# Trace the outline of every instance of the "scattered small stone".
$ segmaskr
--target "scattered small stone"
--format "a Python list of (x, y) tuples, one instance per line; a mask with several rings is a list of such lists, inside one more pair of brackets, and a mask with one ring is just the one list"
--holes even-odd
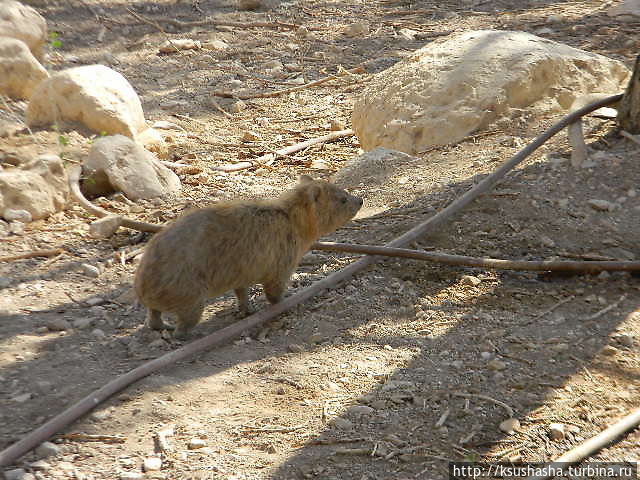
[(487, 367), (491, 370), (497, 371), (501, 371), (507, 368), (507, 364), (498, 359), (494, 359), (487, 364)]
[(284, 395), (286, 394), (286, 390), (285, 390), (284, 386), (281, 385), (276, 387), (275, 392), (276, 395)]
[(40, 458), (44, 458), (57, 455), (60, 453), (60, 447), (52, 442), (44, 442), (36, 448), (36, 453)]
[(25, 223), (18, 221), (11, 221), (13, 222), (9, 222), (9, 231), (11, 234), (18, 235), (23, 235), (24, 233), (25, 227)]
[(511, 435), (520, 429), (520, 423), (518, 419), (514, 418), (509, 418), (500, 423), (499, 428), (501, 431)]
[(162, 338), (158, 338), (158, 339), (151, 341), (148, 346), (153, 349), (162, 348), (164, 348), (166, 345), (166, 341)]
[(189, 440), (188, 445), (188, 449), (191, 450), (199, 449), (205, 447), (207, 445), (206, 441), (200, 438), (194, 437)]
[(154, 471), (158, 471), (160, 470), (162, 466), (162, 462), (160, 458), (156, 457), (148, 457), (144, 459), (143, 464), (143, 470), (146, 472)]
[(173, 53), (177, 50), (190, 50), (194, 49), (196, 50), (201, 48), (201, 42), (197, 40), (189, 39), (173, 39), (162, 44), (159, 48), (159, 52), (164, 53)]
[(313, 333), (309, 338), (308, 342), (311, 344), (318, 344), (324, 341), (326, 339), (319, 333)]
[(71, 326), (68, 321), (63, 318), (55, 318), (47, 321), (46, 326), (49, 331), (63, 331), (68, 330)]
[(100, 421), (105, 420), (111, 416), (111, 412), (108, 410), (101, 410), (94, 412), (90, 415), (93, 420)]
[(97, 328), (93, 330), (92, 329), (91, 335), (99, 339), (103, 339), (106, 337), (106, 333), (101, 329)]
[(30, 393), (25, 393), (12, 398), (13, 401), (17, 403), (23, 403), (31, 399), (32, 398), (32, 394)]
[(634, 344), (634, 337), (630, 335), (625, 334), (621, 334), (616, 337), (618, 342), (622, 345), (626, 347), (632, 347)]
[(288, 350), (293, 353), (300, 353), (304, 351), (304, 348), (301, 346), (297, 344), (289, 344), (288, 346)]
[(606, 345), (601, 351), (603, 355), (608, 356), (612, 356), (616, 355), (619, 351), (618, 349), (610, 345)]
[(0, 277), (0, 289), (6, 288), (10, 286), (11, 284), (11, 279), (8, 277)]
[(101, 218), (90, 223), (89, 228), (89, 233), (92, 237), (97, 238), (108, 238), (112, 236), (117, 231), (120, 226), (122, 222), (122, 218), (118, 215), (108, 215), (108, 216)]
[(569, 345), (566, 343), (557, 343), (559, 344), (552, 345), (550, 348), (551, 351), (557, 353), (565, 352), (569, 350)]
[(483, 360), (487, 360), (487, 361), (491, 359), (493, 355), (489, 352), (484, 351), (483, 353), (482, 351), (480, 355)]
[(344, 122), (341, 121), (337, 119), (331, 119), (330, 122), (330, 130), (333, 131), (338, 131), (345, 130), (346, 126), (345, 126)]
[(382, 399), (378, 399), (370, 403), (370, 406), (376, 410), (381, 410), (386, 408), (387, 404), (386, 400)]
[(555, 247), (556, 245), (554, 241), (550, 238), (548, 236), (542, 235), (540, 238), (540, 243), (544, 246), (550, 248)]
[(122, 480), (139, 480), (144, 478), (145, 477), (143, 473), (137, 472), (121, 472), (119, 475), (119, 479)]
[(359, 417), (363, 415), (367, 415), (372, 413), (375, 411), (374, 408), (364, 405), (356, 405), (349, 407), (346, 412), (347, 415), (352, 416)]
[(596, 199), (592, 199), (587, 201), (588, 205), (595, 210), (600, 211), (611, 211), (615, 208), (615, 204), (606, 200)]
[(206, 47), (210, 49), (215, 50), (222, 51), (228, 49), (229, 46), (225, 41), (217, 39), (215, 39), (206, 43)]
[(481, 283), (481, 279), (477, 277), (470, 275), (464, 275), (461, 279), (461, 283), (464, 285), (477, 286)]
[(369, 24), (366, 22), (356, 22), (346, 27), (343, 32), (346, 36), (351, 37), (362, 37), (366, 36), (369, 32)]
[(241, 10), (255, 10), (259, 9), (262, 5), (262, 0), (238, 0), (238, 8)]
[(564, 424), (558, 423), (553, 423), (549, 425), (549, 434), (551, 439), (557, 441), (561, 441), (565, 439), (565, 428)]
[(353, 423), (350, 421), (346, 419), (339, 417), (338, 417), (334, 419), (333, 424), (338, 428), (342, 430), (349, 430), (353, 428)]
[(51, 465), (47, 462), (43, 460), (38, 460), (36, 461), (31, 463), (30, 466), (33, 470), (40, 471), (47, 471), (51, 469)]
[(94, 278), (98, 278), (100, 275), (100, 271), (98, 267), (88, 264), (84, 263), (82, 264), (81, 265), (81, 270), (83, 274), (89, 277)]
[(243, 142), (251, 142), (255, 141), (260, 140), (260, 136), (256, 133), (252, 131), (244, 131), (241, 140)]
[(9, 470), (4, 471), (4, 476), (5, 480), (30, 480), (35, 479), (35, 476), (32, 474), (21, 468)]
[(3, 213), (3, 218), (9, 222), (15, 221), (25, 223), (30, 223), (32, 220), (32, 216), (30, 212), (26, 210), (22, 209), (16, 209), (6, 208)]
[(243, 111), (247, 109), (247, 104), (243, 101), (241, 100), (237, 100), (229, 106), (229, 110), (233, 113), (238, 113)]

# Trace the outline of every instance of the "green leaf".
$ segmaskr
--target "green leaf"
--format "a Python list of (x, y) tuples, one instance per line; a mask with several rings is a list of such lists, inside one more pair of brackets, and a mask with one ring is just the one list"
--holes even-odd
[(51, 47), (54, 48), (60, 48), (62, 46), (62, 42), (59, 40), (55, 40), (51, 41)]
[(49, 33), (49, 38), (53, 40), (58, 38), (59, 37), (59, 33), (55, 31), (53, 31)]
[(58, 138), (59, 143), (64, 146), (67, 146), (69, 142), (67, 138), (63, 135), (60, 135)]

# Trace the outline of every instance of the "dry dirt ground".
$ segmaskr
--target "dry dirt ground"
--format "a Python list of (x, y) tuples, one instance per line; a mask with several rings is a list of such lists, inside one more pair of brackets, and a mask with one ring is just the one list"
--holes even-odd
[[(408, 260), (383, 260), (336, 288), (281, 316), (263, 338), (254, 330), (238, 340), (169, 367), (134, 384), (61, 432), (102, 436), (55, 439), (60, 453), (47, 459), (30, 452), (9, 468), (22, 468), (42, 479), (97, 479), (142, 478), (143, 459), (161, 457), (161, 470), (144, 473), (144, 479), (447, 479), (448, 460), (549, 460), (578, 444), (639, 406), (640, 295), (638, 277), (619, 273), (590, 276), (570, 276), (457, 268)], [(542, 0), (517, 2), (460, 0), (439, 2), (371, 1), (294, 1), (266, 3), (256, 11), (240, 11), (232, 1), (33, 1), (63, 44), (50, 52), (50, 71), (100, 61), (122, 72), (140, 95), (148, 121), (168, 120), (183, 127), (170, 133), (171, 159), (193, 166), (180, 174), (185, 187), (180, 195), (160, 201), (128, 204), (119, 197), (94, 200), (107, 209), (156, 223), (171, 219), (190, 206), (238, 196), (273, 195), (292, 184), (302, 172), (326, 178), (359, 153), (357, 139), (349, 137), (282, 158), (267, 167), (223, 174), (210, 167), (255, 157), (281, 147), (349, 125), (351, 103), (370, 77), (436, 37), (451, 31), (486, 28), (521, 29), (622, 60), (631, 68), (640, 43), (640, 22), (622, 23), (605, 16), (602, 9), (620, 2), (558, 2)], [(122, 255), (141, 246), (149, 237), (123, 229), (110, 240), (95, 240), (86, 233), (91, 217), (74, 204), (66, 211), (27, 226), (24, 234), (0, 238), (0, 256), (60, 246), (64, 255), (0, 263), (0, 449), (8, 446), (111, 379), (177, 347), (167, 339), (141, 330), (144, 313), (127, 294), (137, 262)], [(611, 121), (589, 118), (586, 131), (595, 153), (588, 168), (572, 169), (564, 133), (556, 137), (511, 174), (495, 191), (480, 198), (449, 224), (421, 240), (415, 247), (465, 255), (518, 259), (636, 259), (640, 257), (640, 147), (616, 135)], [(331, 239), (382, 245), (446, 206), (558, 118), (534, 118), (524, 115), (494, 131), (424, 153), (420, 169), (397, 172), (405, 189), (374, 216), (365, 212)], [(4, 160), (46, 152), (63, 153), (68, 162), (80, 161), (91, 144), (78, 132), (65, 132), (66, 146), (58, 142), (58, 132), (37, 131), (0, 139)], [(291, 293), (350, 263), (356, 256), (316, 252), (307, 256), (292, 280)], [(347, 75), (291, 94), (245, 100), (244, 105), (213, 95), (214, 91), (242, 87), (255, 92), (269, 92), (322, 78), (365, 62), (366, 74)], [(210, 15), (224, 22), (285, 22), (306, 26), (306, 33), (282, 28), (199, 25), (188, 27), (143, 23), (126, 12), (128, 6), (148, 19), (201, 20)], [(212, 301), (194, 336), (201, 337), (237, 320), (231, 296)], [(638, 461), (640, 433), (636, 430), (596, 455), (593, 459)], [(203, 49), (158, 55), (157, 50), (167, 37), (200, 39)], [(174, 428), (166, 453), (158, 454), (153, 437), (165, 428)], [(371, 29), (352, 38), (342, 33), (345, 26), (365, 20)], [(511, 434), (499, 431), (511, 408), (521, 427)], [(565, 424), (564, 440), (550, 438), (551, 423)], [(595, 210), (589, 200), (611, 201), (611, 210)], [(23, 116), (25, 104), (10, 103), (13, 115)], [(81, 264), (96, 266), (101, 272), (95, 279)], [(247, 129), (258, 134), (252, 142), (241, 141)], [(412, 41), (401, 33), (406, 27), (417, 32)]]

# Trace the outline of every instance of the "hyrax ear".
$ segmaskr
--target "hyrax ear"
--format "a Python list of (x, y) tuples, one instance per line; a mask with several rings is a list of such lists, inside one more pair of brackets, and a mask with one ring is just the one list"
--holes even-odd
[(304, 184), (309, 183), (313, 181), (313, 178), (307, 175), (304, 175), (304, 174), (300, 176), (299, 181), (300, 184)]

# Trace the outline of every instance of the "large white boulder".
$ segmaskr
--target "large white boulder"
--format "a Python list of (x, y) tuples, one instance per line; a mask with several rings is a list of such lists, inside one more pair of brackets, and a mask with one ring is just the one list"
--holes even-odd
[(557, 112), (568, 109), (576, 97), (592, 92), (619, 93), (625, 88), (629, 71), (621, 62), (522, 32), (486, 30), (461, 33), (437, 40), (418, 50), (407, 59), (376, 75), (356, 101), (352, 116), (352, 125), (364, 149), (369, 150), (381, 146), (414, 154), (432, 145), (453, 143), (501, 118), (508, 118), (511, 109), (535, 109), (538, 114)]
[(68, 178), (60, 158), (56, 155), (46, 154), (15, 168), (6, 168), (0, 172), (0, 216), (7, 215), (7, 212), (24, 210), (30, 213), (33, 220), (44, 218), (56, 212), (63, 210), (69, 197)]
[(127, 137), (119, 135), (100, 138), (94, 142), (87, 158), (83, 164), (83, 172), (86, 179), (83, 183), (82, 188), (87, 195), (103, 195), (117, 191), (122, 191), (129, 198), (133, 200), (154, 198), (178, 191), (181, 186), (180, 181), (176, 174), (160, 163), (154, 155)]
[(18, 39), (23, 41), (29, 47), (34, 57), (41, 62), (44, 54), (44, 49), (47, 39), (47, 27), (45, 19), (32, 7), (23, 5), (19, 2), (12, 0), (0, 0), (0, 36), (4, 36)]
[(56, 73), (37, 87), (30, 100), (27, 111), (27, 123), (31, 126), (45, 126), (70, 122), (78, 122), (96, 133), (121, 134), (133, 138), (147, 128), (140, 100), (133, 88), (121, 74), (103, 65), (89, 65), (64, 70)]
[(23, 41), (13, 38), (0, 36), (0, 94), (8, 96), (15, 99), (28, 99), (32, 94), (35, 88), (38, 84), (49, 76), (47, 72), (32, 54), (28, 47)]

